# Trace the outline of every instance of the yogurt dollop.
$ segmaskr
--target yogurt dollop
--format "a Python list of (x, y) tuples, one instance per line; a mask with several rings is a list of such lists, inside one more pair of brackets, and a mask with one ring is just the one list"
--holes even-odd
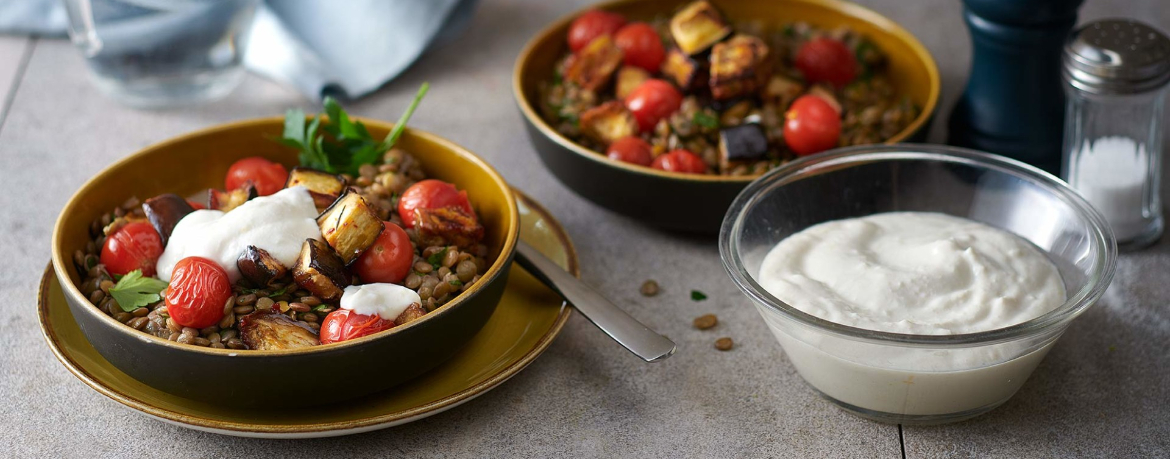
[(392, 321), (399, 317), (412, 303), (421, 303), (421, 299), (417, 292), (400, 285), (387, 283), (371, 283), (373, 284), (353, 285), (346, 287), (340, 300), (340, 307), (364, 315), (377, 315), (383, 319)]
[(806, 229), (781, 241), (767, 254), (760, 268), (759, 283), (777, 298), (802, 311), (836, 323), (877, 331), (945, 335), (993, 330), (1023, 322), (1053, 310), (1065, 301), (1066, 293), (1057, 268), (1043, 253), (1016, 235), (981, 223), (938, 213), (894, 212), (823, 223)]
[(294, 264), (305, 239), (321, 239), (320, 230), (316, 222), (317, 212), (314, 202), (306, 188), (299, 186), (281, 190), (271, 195), (252, 199), (227, 213), (215, 210), (197, 210), (182, 218), (173, 230), (166, 247), (157, 264), (158, 278), (169, 282), (175, 264), (184, 258), (198, 256), (212, 260), (225, 270), (233, 283), (242, 277), (235, 263), (247, 246), (252, 245), (265, 250), (283, 265), (290, 267)]

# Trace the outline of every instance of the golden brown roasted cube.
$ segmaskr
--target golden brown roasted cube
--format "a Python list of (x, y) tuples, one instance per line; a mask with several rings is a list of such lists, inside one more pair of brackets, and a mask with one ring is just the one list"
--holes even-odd
[(289, 188), (296, 186), (303, 186), (308, 189), (319, 211), (330, 205), (341, 195), (345, 188), (345, 179), (341, 176), (310, 168), (297, 166), (291, 170), (285, 186)]
[(623, 54), (609, 35), (603, 35), (596, 38), (570, 58), (563, 77), (585, 89), (598, 91), (607, 85), (623, 60)]
[(670, 22), (671, 34), (679, 48), (688, 55), (693, 55), (703, 52), (732, 33), (732, 28), (719, 11), (709, 1), (701, 0), (689, 4), (673, 16)]
[(339, 300), (344, 290), (350, 283), (350, 278), (341, 260), (328, 245), (321, 241), (314, 239), (307, 239), (304, 243), (296, 261), (292, 269), (294, 281), (301, 287), (309, 291), (322, 300), (329, 302), (335, 302)]
[(594, 139), (607, 145), (621, 138), (638, 134), (638, 125), (632, 113), (620, 101), (611, 101), (588, 110), (581, 114), (580, 125), (584, 133)]
[(767, 45), (760, 39), (747, 35), (736, 35), (725, 42), (717, 44), (713, 47), (711, 55), (710, 86), (714, 99), (724, 100), (754, 94), (763, 89), (771, 74), (771, 61)]
[(668, 53), (664, 61), (661, 72), (670, 79), (678, 86), (685, 91), (697, 89), (706, 83), (706, 77), (707, 69), (704, 63), (690, 56), (676, 48), (672, 48)]
[(454, 245), (464, 249), (470, 248), (476, 245), (484, 237), (484, 228), (479, 224), (474, 216), (467, 214), (457, 207), (445, 207), (433, 209), (415, 209), (415, 227), (418, 233), (421, 246)]
[(642, 68), (633, 66), (623, 66), (618, 71), (615, 91), (617, 99), (623, 100), (639, 86), (651, 77), (651, 74)]
[(384, 227), (379, 215), (360, 194), (347, 190), (318, 217), (317, 221), (324, 239), (333, 249), (346, 265), (350, 264), (372, 245)]
[(418, 303), (413, 303), (406, 308), (394, 321), (396, 325), (402, 325), (421, 318), (426, 315), (427, 311)]
[(256, 312), (243, 317), (239, 328), (241, 338), (250, 350), (275, 350), (300, 348), (320, 345), (319, 340), (316, 332), (298, 323), (287, 316), (271, 311), (266, 312)]
[(801, 94), (805, 88), (801, 83), (795, 80), (784, 76), (774, 75), (770, 79), (763, 92), (764, 99), (774, 103), (783, 110), (787, 108), (791, 102)]

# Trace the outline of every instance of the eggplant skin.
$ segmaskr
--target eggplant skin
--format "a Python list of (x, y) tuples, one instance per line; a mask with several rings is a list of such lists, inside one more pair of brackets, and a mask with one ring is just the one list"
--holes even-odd
[(265, 250), (249, 244), (237, 260), (237, 267), (244, 277), (258, 286), (263, 286), (267, 285), (271, 282), (284, 276), (287, 272), (287, 268), (272, 256)]
[(284, 315), (271, 311), (259, 311), (242, 317), (239, 327), (241, 338), (249, 349), (256, 350), (278, 350), (302, 348), (319, 345), (320, 341), (316, 332)]
[(286, 182), (286, 188), (297, 186), (304, 186), (310, 193), (319, 211), (329, 207), (345, 190), (346, 182), (343, 176), (305, 167), (299, 166), (292, 169)]
[(764, 158), (768, 151), (768, 141), (761, 127), (757, 124), (746, 123), (736, 126), (725, 128), (720, 131), (718, 151), (721, 170), (728, 171), (741, 164), (747, 164)]
[(637, 121), (632, 114), (621, 101), (610, 101), (585, 111), (580, 115), (580, 124), (585, 134), (608, 146), (615, 141), (624, 137), (637, 135), (638, 131)]
[(611, 78), (623, 61), (623, 52), (617, 46), (610, 35), (602, 35), (592, 41), (571, 57), (565, 70), (564, 78), (587, 90), (598, 91), (604, 88), (611, 82)]
[(394, 321), (396, 326), (399, 326), (421, 318), (427, 314), (427, 310), (422, 307), (419, 303), (411, 303)]
[(300, 286), (326, 302), (334, 303), (340, 300), (345, 287), (349, 285), (351, 280), (340, 257), (324, 242), (314, 239), (306, 239), (299, 255), (292, 269), (294, 281)]
[(164, 248), (176, 224), (184, 217), (195, 210), (184, 198), (172, 193), (166, 193), (147, 200), (141, 205), (148, 220), (159, 234)]
[(325, 240), (336, 252), (346, 266), (352, 264), (367, 249), (374, 243), (385, 227), (378, 214), (360, 194), (348, 189), (318, 217), (317, 222)]

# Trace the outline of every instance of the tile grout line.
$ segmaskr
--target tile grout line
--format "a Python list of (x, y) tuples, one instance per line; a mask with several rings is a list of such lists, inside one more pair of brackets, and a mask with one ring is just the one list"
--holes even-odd
[(34, 49), (39, 39), (37, 36), (30, 36), (21, 56), (19, 64), (13, 79), (13, 83), (5, 96), (2, 109), (0, 109), (0, 130), (2, 130), (6, 122), (16, 96), (18, 90), (24, 77)]
[(899, 438), (901, 450), (901, 455), (902, 459), (906, 459), (905, 442), (904, 438), (903, 425), (899, 422), (898, 427)]

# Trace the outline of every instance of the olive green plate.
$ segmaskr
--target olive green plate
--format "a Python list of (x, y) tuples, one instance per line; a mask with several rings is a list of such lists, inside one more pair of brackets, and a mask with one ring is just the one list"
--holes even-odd
[[(488, 391), (522, 370), (544, 351), (561, 330), (572, 310), (557, 295), (518, 266), (513, 266), (504, 295), (494, 313), (480, 332), (450, 360), (420, 377), (382, 393), (356, 401), (324, 406), (278, 410), (242, 409), (193, 401), (160, 391), (131, 378), (106, 361), (89, 343), (73, 319), (59, 283), (50, 266), (43, 275), (38, 300), (38, 312), (43, 334), (53, 352), (69, 371), (95, 390), (136, 411), (160, 420), (189, 428), (228, 435), (273, 438), (307, 438), (346, 435), (380, 429), (406, 423), (445, 411)], [(517, 191), (521, 222), (520, 237), (575, 275), (578, 271), (576, 254), (569, 238), (557, 221), (535, 201)]]

